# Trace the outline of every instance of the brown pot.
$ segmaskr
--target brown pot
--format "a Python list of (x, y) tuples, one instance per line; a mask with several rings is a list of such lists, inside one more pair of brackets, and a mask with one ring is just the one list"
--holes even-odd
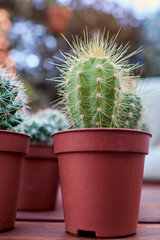
[(130, 235), (135, 233), (137, 225), (141, 191), (145, 154), (148, 154), (150, 134), (142, 131), (125, 129), (108, 129), (102, 128), (100, 129), (82, 129), (63, 131), (54, 134), (54, 143), (55, 153), (58, 153), (58, 158), (62, 191), (66, 229), (70, 233), (76, 235), (83, 235), (87, 233), (93, 234), (97, 237), (117, 237)]
[(19, 199), (18, 206), (18, 210), (29, 210), (33, 211), (46, 210), (52, 210), (55, 208), (56, 198), (58, 183), (58, 166), (57, 157), (54, 153), (52, 144), (48, 144), (38, 143), (37, 144), (31, 143), (30, 145), (29, 152), (26, 158), (25, 158), (22, 176), (21, 182)]
[(28, 152), (29, 146), (30, 136), (20, 133), (13, 132), (9, 131), (0, 130), (0, 231), (2, 231), (10, 229), (14, 227), (17, 207), (17, 203), (19, 190), (20, 178), (22, 166), (22, 164), (24, 157)]
[(59, 33), (64, 32), (67, 28), (70, 20), (72, 16), (72, 11), (68, 8), (64, 6), (52, 5), (54, 6), (49, 6), (46, 11), (47, 22), (49, 30), (54, 33)]

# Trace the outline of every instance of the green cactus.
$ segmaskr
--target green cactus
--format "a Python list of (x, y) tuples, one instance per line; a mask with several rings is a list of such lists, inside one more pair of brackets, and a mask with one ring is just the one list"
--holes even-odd
[(31, 136), (32, 137), (31, 142), (38, 143), (51, 143), (54, 141), (53, 140), (51, 136), (52, 133), (63, 130), (68, 128), (68, 123), (64, 115), (57, 110), (51, 109), (48, 108), (40, 111), (35, 114), (31, 115), (29, 119), (27, 119), (21, 123), (19, 127), (18, 126), (18, 131), (21, 132), (25, 133)]
[(11, 130), (16, 126), (22, 122), (23, 118), (23, 117), (26, 112), (26, 108), (27, 108), (26, 104), (28, 100), (27, 96), (25, 95), (24, 90), (23, 84), (17, 77), (14, 73), (11, 73), (7, 71), (9, 70), (2, 67), (0, 67), (0, 129), (7, 130)]
[(140, 127), (140, 121), (142, 109), (141, 102), (140, 98), (134, 94), (127, 92), (129, 93), (124, 93), (122, 98), (119, 102), (118, 107), (119, 107), (118, 111), (117, 120), (120, 128), (126, 128), (135, 129)]
[(67, 114), (74, 127), (79, 128), (113, 127), (120, 128), (138, 128), (141, 117), (142, 108), (140, 99), (136, 94), (134, 86), (133, 88), (132, 80), (133, 76), (131, 76), (132, 70), (138, 68), (140, 64), (130, 65), (128, 62), (128, 58), (133, 55), (138, 53), (142, 49), (139, 49), (132, 53), (126, 56), (123, 55), (127, 52), (128, 46), (123, 47), (121, 44), (118, 48), (115, 42), (117, 36), (109, 41), (104, 39), (99, 33), (94, 36), (93, 40), (88, 40), (87, 36), (84, 41), (77, 39), (73, 43), (71, 54), (62, 54), (64, 58), (64, 66), (58, 67), (61, 73), (62, 80), (60, 80), (59, 86), (60, 88), (59, 93), (62, 98), (61, 103), (65, 104), (64, 112)]

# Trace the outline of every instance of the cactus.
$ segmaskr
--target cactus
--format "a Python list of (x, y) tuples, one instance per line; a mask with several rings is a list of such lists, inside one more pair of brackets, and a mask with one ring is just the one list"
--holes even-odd
[(23, 83), (19, 80), (15, 74), (16, 73), (10, 73), (7, 68), (0, 67), (0, 129), (7, 130), (13, 130), (13, 126), (14, 127), (21, 123), (21, 121), (22, 121), (27, 108), (26, 104), (28, 101), (28, 99), (24, 91)]
[(31, 136), (32, 137), (31, 142), (40, 143), (52, 143), (53, 140), (52, 139), (51, 134), (55, 132), (63, 130), (68, 128), (68, 123), (64, 115), (57, 110), (51, 109), (45, 109), (40, 111), (35, 114), (31, 115), (29, 119), (22, 122), (18, 129), (19, 132), (22, 132), (27, 134)]
[(64, 111), (69, 118), (73, 126), (77, 128), (115, 127), (118, 128), (138, 128), (140, 122), (142, 111), (141, 100), (136, 94), (136, 90), (133, 83), (132, 71), (140, 66), (138, 63), (133, 65), (129, 64), (128, 61), (129, 57), (134, 55), (141, 51), (141, 48), (130, 54), (124, 56), (128, 49), (128, 45), (120, 45), (118, 48), (116, 42), (117, 35), (108, 42), (108, 38), (105, 40), (103, 35), (98, 32), (90, 42), (87, 35), (83, 41), (77, 37), (73, 42), (72, 50), (71, 54), (62, 54), (64, 59), (62, 61), (65, 63), (57, 68), (61, 71), (61, 77), (59, 85), (60, 88), (59, 93), (62, 99), (60, 103), (65, 104)]
[(124, 93), (122, 98), (118, 105), (119, 106), (117, 118), (118, 123), (120, 128), (126, 128), (135, 129), (139, 127), (141, 128), (140, 121), (142, 109), (141, 102), (140, 98), (134, 94), (127, 92), (128, 93)]

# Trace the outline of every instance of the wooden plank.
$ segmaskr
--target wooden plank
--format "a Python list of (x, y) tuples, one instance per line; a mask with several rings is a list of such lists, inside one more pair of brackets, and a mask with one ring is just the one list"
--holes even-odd
[(41, 211), (43, 212), (37, 211), (38, 212), (30, 211), (18, 211), (17, 213), (16, 220), (21, 221), (39, 221), (43, 222), (41, 221), (50, 222), (64, 222), (64, 219), (63, 212), (62, 208), (54, 211)]
[[(77, 240), (78, 238), (74, 236), (70, 235), (65, 232), (65, 228), (64, 223), (48, 222), (16, 222), (16, 226), (13, 230), (6, 232), (1, 233), (0, 235), (0, 239), (5, 240), (50, 240), (57, 239), (55, 240), (68, 239)], [(138, 224), (137, 234), (133, 235), (134, 236), (127, 237), (124, 239), (135, 240), (133, 239), (140, 240), (159, 240), (160, 238), (160, 224)], [(83, 240), (87, 240), (92, 238), (89, 238), (83, 237)], [(123, 239), (121, 238), (116, 238), (119, 239)]]

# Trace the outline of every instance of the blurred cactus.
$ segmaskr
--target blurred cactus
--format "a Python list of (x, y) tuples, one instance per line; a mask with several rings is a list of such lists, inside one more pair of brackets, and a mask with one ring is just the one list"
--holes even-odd
[(53, 140), (52, 139), (51, 134), (55, 132), (63, 130), (68, 128), (68, 123), (64, 115), (57, 110), (49, 109), (44, 109), (30, 116), (29, 120), (24, 121), (19, 127), (18, 130), (19, 132), (23, 132), (31, 136), (32, 137), (31, 142), (40, 143), (38, 142), (45, 143), (52, 143)]
[(83, 41), (77, 38), (73, 41), (72, 52), (71, 54), (62, 54), (65, 59), (63, 67), (59, 67), (62, 79), (59, 84), (60, 89), (59, 93), (62, 99), (61, 103), (65, 104), (64, 112), (66, 113), (74, 127), (79, 128), (111, 127), (122, 128), (134, 128), (132, 129), (139, 128), (142, 111), (141, 100), (136, 94), (136, 90), (133, 84), (133, 76), (131, 76), (133, 70), (139, 67), (138, 63), (134, 65), (129, 64), (128, 58), (138, 53), (142, 49), (139, 49), (128, 55), (125, 55), (128, 49), (128, 45), (122, 46), (124, 45), (117, 46), (116, 39), (118, 34), (109, 41), (99, 34), (98, 32), (90, 42), (88, 39), (87, 32), (85, 32), (86, 37)]
[(20, 124), (23, 119), (24, 115), (26, 112), (26, 104), (28, 101), (28, 99), (24, 91), (23, 83), (21, 82), (20, 81), (14, 73), (10, 73), (6, 68), (0, 67), (0, 129), (7, 130), (13, 130), (11, 129), (19, 124)]

